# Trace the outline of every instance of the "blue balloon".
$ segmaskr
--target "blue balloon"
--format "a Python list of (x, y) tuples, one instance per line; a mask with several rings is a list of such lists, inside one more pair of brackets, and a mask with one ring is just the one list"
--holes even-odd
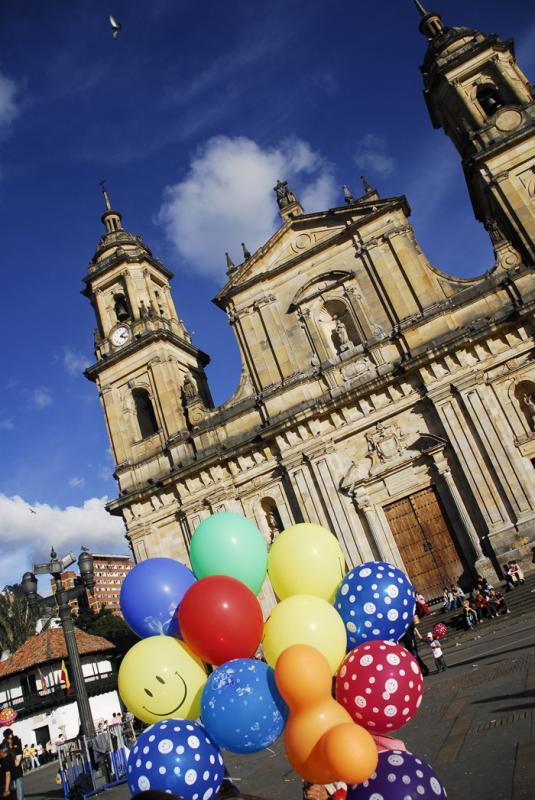
[(347, 631), (348, 651), (367, 641), (376, 640), (397, 641), (406, 631), (413, 619), (415, 603), (415, 593), (412, 585), (405, 574), (395, 566), (382, 562), (367, 562), (355, 568), (345, 577), (337, 591), (334, 605), (342, 618)]
[(289, 711), (276, 686), (274, 670), (263, 662), (247, 658), (230, 660), (213, 671), (204, 687), (201, 703), (201, 719), (208, 732), (219, 746), (236, 753), (252, 753), (260, 751), (274, 742), (283, 731)]
[(192, 571), (180, 562), (169, 558), (149, 558), (136, 565), (127, 575), (123, 582), (120, 593), (120, 604), (122, 613), (128, 626), (141, 638), (157, 635), (179, 636), (177, 609), (185, 593), (196, 581)]
[(150, 789), (170, 793), (185, 800), (201, 799), (208, 800), (217, 794), (224, 775), (224, 766), (221, 754), (217, 746), (200, 723), (174, 719), (162, 721), (147, 728), (139, 737), (128, 758), (127, 767), (127, 782), (133, 795)]

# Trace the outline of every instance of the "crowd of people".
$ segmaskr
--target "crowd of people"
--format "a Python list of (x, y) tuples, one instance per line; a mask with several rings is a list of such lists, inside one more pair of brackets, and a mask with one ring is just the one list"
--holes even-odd
[[(443, 609), (445, 613), (460, 608), (465, 628), (469, 630), (487, 620), (496, 618), (500, 615), (510, 613), (504, 594), (484, 577), (478, 575), (470, 592), (464, 592), (460, 586), (454, 585), (443, 589)], [(505, 583), (505, 591), (510, 592), (516, 587), (524, 583), (524, 573), (516, 561), (511, 561), (502, 566)]]
[[(504, 594), (484, 577), (478, 575), (471, 590), (466, 592), (458, 584), (443, 588), (442, 608), (445, 613), (458, 609), (460, 618), (465, 629), (470, 630), (481, 624), (486, 620), (491, 620), (510, 613)], [(430, 646), (437, 672), (447, 669), (440, 640), (434, 633), (428, 633), (425, 639), (418, 627), (421, 618), (430, 613), (429, 605), (422, 593), (416, 593), (416, 612), (411, 625), (399, 642), (417, 659), (424, 676), (429, 675), (429, 669), (418, 651), (419, 644), (425, 642)], [(512, 591), (524, 583), (524, 572), (516, 560), (512, 560), (502, 566), (505, 593)]]
[(49, 740), (44, 746), (40, 744), (23, 745), (23, 771), (26, 773), (45, 764), (46, 764), (57, 758), (57, 745)]

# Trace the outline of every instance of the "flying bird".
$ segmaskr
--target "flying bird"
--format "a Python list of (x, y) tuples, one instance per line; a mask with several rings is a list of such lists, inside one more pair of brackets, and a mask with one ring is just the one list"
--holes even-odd
[(36, 511), (36, 510), (31, 507), (29, 507), (29, 511), (34, 514), (38, 513)]
[(122, 28), (122, 26), (111, 14), (109, 17), (109, 21), (113, 31), (112, 35), (114, 39), (118, 39), (117, 38)]

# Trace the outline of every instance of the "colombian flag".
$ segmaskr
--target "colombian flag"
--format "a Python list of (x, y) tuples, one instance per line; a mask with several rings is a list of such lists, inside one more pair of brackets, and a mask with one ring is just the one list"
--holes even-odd
[(69, 695), (70, 693), (70, 682), (68, 674), (64, 660), (62, 660), (61, 665), (61, 681), (65, 684), (66, 694)]

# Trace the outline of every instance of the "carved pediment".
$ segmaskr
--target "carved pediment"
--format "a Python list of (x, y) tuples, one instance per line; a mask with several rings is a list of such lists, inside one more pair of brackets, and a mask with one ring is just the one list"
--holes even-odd
[(317, 296), (326, 292), (350, 280), (354, 279), (355, 275), (352, 271), (344, 270), (334, 270), (315, 277), (303, 285), (295, 295), (290, 306), (295, 308), (312, 300)]

